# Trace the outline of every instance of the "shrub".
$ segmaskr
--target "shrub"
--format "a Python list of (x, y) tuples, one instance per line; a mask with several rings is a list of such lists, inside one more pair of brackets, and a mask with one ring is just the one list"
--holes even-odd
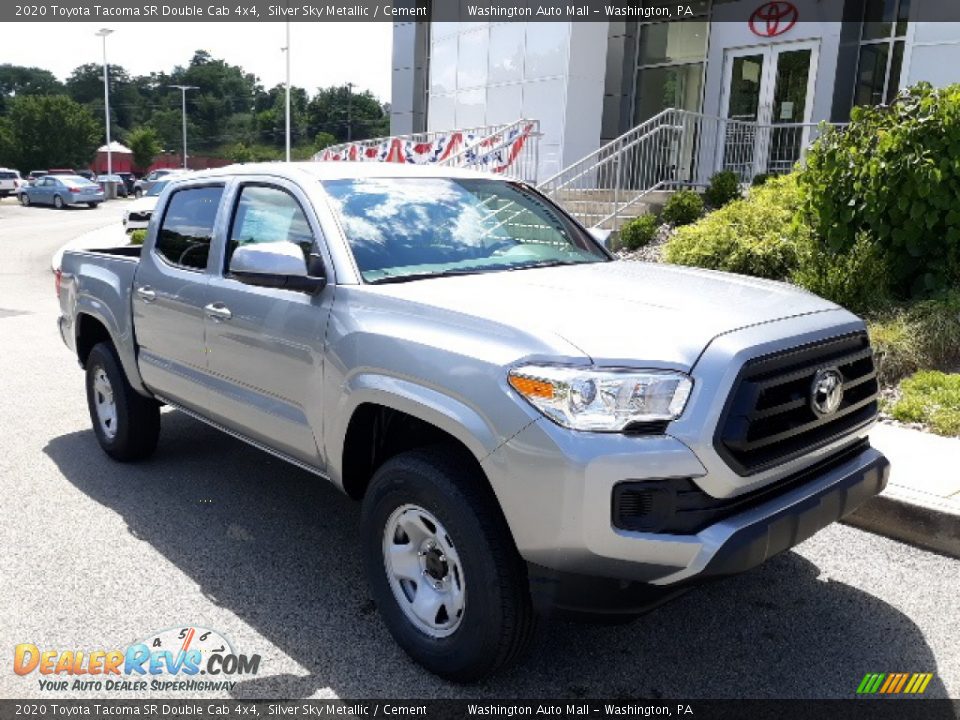
[(893, 293), (902, 298), (929, 295), (960, 280), (960, 211), (955, 190), (960, 184), (960, 164), (955, 161), (960, 148), (960, 84), (938, 89), (924, 82), (904, 91), (890, 107), (854, 108), (850, 125), (843, 131), (826, 131), (808, 152), (801, 180), (808, 197), (807, 208), (813, 226), (826, 252), (850, 251), (864, 232), (878, 245), (880, 253), (887, 255)]
[(935, 298), (915, 303), (909, 306), (892, 308), (873, 316), (869, 325), (872, 343), (880, 359), (879, 369), (881, 383), (889, 385), (918, 370), (929, 369), (949, 371), (960, 367), (960, 291), (951, 291)]
[(662, 211), (661, 216), (663, 220), (677, 226), (687, 225), (696, 221), (703, 213), (704, 207), (703, 200), (699, 194), (691, 190), (678, 190), (668, 199)]
[(770, 179), (771, 175), (767, 173), (758, 173), (752, 178), (751, 183), (751, 187), (759, 187), (763, 185)]
[(798, 242), (806, 240), (809, 230), (797, 219), (801, 198), (795, 176), (790, 175), (773, 179), (766, 185), (751, 192), (748, 197), (733, 202), (711, 213), (693, 225), (681, 228), (665, 247), (665, 258), (668, 262), (746, 274), (773, 279), (785, 279), (797, 268)]
[(627, 250), (636, 250), (649, 244), (655, 237), (658, 227), (658, 222), (655, 216), (649, 213), (645, 213), (624, 224), (620, 231), (620, 241)]
[(142, 245), (145, 241), (147, 232), (146, 229), (137, 229), (129, 232), (130, 245)]
[(813, 238), (812, 233), (807, 233), (798, 244), (797, 267), (791, 277), (792, 281), (810, 291), (856, 312), (878, 311), (890, 303), (889, 282), (889, 271), (885, 258), (874, 243), (865, 235), (860, 235), (854, 245), (844, 252), (831, 252)]
[(932, 371), (917, 372), (916, 374), (902, 382), (900, 386), (901, 395), (898, 401), (894, 403), (890, 411), (893, 417), (903, 422), (917, 422), (925, 424), (936, 433), (951, 436), (960, 435), (960, 375)]
[(740, 180), (738, 174), (732, 171), (722, 171), (716, 173), (710, 178), (708, 186), (704, 193), (704, 198), (708, 206), (716, 210), (741, 197)]

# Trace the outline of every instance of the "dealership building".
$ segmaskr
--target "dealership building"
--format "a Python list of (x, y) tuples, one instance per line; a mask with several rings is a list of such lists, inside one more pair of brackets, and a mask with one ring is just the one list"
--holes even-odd
[[(924, 19), (923, 5), (941, 0), (799, 0), (767, 2), (760, 0), (701, 0), (690, 5), (695, 17), (673, 22), (542, 22), (513, 20), (505, 22), (399, 22), (394, 25), (391, 131), (394, 135), (499, 125), (523, 118), (539, 120), (538, 179), (543, 179), (670, 107), (722, 121), (744, 121), (766, 127), (785, 125), (812, 129), (820, 120), (839, 124), (849, 119), (852, 106), (888, 103), (901, 88), (923, 80), (939, 85), (960, 81), (960, 23)], [(755, 133), (756, 142), (770, 142), (770, 134)], [(761, 165), (758, 172), (783, 170)], [(803, 130), (804, 143), (814, 131)]]

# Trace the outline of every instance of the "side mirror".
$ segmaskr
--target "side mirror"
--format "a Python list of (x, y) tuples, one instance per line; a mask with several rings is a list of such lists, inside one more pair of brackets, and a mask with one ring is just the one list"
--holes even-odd
[(588, 229), (589, 234), (603, 247), (609, 249), (609, 242), (612, 234), (612, 230), (595, 227), (592, 227)]
[(324, 277), (310, 275), (300, 247), (294, 243), (283, 241), (242, 245), (233, 252), (228, 272), (238, 280), (250, 285), (279, 288), (314, 293), (318, 292), (327, 284)]

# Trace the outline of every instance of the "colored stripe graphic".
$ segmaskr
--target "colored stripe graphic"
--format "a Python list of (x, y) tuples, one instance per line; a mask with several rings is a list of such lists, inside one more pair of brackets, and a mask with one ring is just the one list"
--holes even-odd
[(856, 694), (923, 694), (933, 677), (933, 673), (866, 673), (856, 690)]

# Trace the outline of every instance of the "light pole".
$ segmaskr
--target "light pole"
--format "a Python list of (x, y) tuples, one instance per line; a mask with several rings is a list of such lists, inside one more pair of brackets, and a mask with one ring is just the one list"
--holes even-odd
[(195, 86), (177, 85), (168, 85), (168, 87), (181, 90), (182, 98), (182, 127), (183, 149), (183, 168), (187, 170), (187, 133), (186, 110), (186, 92), (189, 90), (194, 90), (199, 88)]
[(111, 144), (110, 121), (109, 96), (108, 67), (106, 52), (106, 37), (115, 31), (108, 28), (102, 28), (95, 35), (101, 37), (103, 42), (103, 73), (105, 108), (106, 142), (107, 152), (107, 174), (112, 175), (112, 157)]
[(286, 87), (285, 110), (286, 155), (286, 162), (291, 162), (291, 95), (290, 72), (291, 64), (290, 33), (290, 22), (286, 21), (286, 45), (283, 49), (285, 53), (286, 67)]
[(355, 85), (351, 82), (346, 83), (347, 93), (347, 140), (348, 142), (352, 141), (352, 90)]

